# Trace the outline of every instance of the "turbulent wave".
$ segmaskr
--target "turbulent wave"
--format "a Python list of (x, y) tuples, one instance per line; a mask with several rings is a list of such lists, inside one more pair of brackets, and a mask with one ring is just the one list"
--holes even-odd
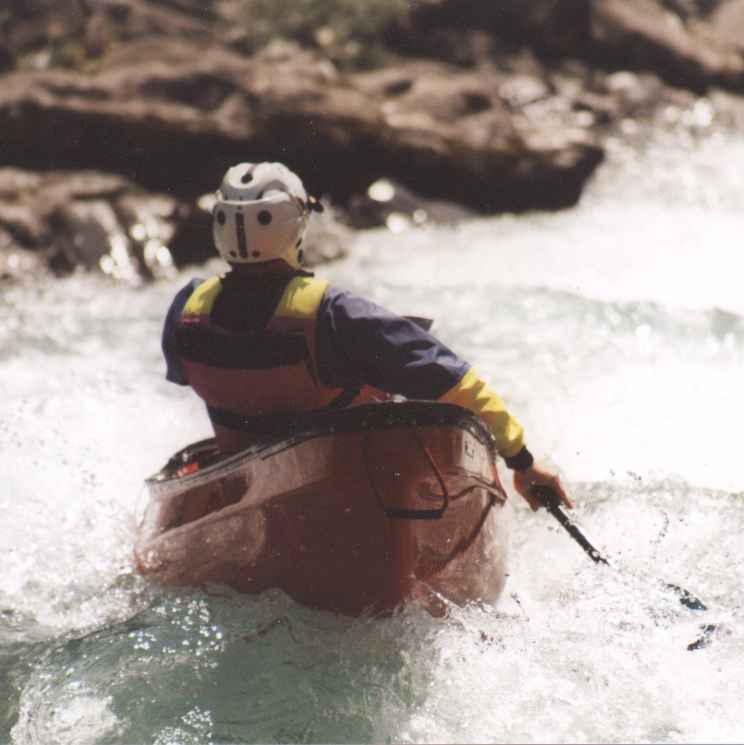
[[(174, 289), (190, 277), (137, 290), (81, 275), (43, 287), (21, 286), (3, 292), (0, 361), (4, 386), (0, 432), (2, 526), (0, 530), (0, 741), (26, 744), (144, 742), (164, 743), (290, 742), (547, 742), (731, 742), (740, 739), (742, 633), (744, 494), (738, 466), (738, 412), (744, 410), (744, 307), (740, 295), (740, 219), (734, 217), (742, 175), (729, 166), (741, 145), (723, 141), (683, 160), (670, 145), (644, 153), (638, 167), (607, 173), (580, 207), (568, 213), (500, 218), (397, 235), (373, 232), (360, 238), (353, 257), (323, 274), (400, 312), (436, 317), (435, 332), (486, 374), (524, 424), (531, 449), (559, 466), (578, 504), (576, 519), (613, 566), (596, 567), (547, 514), (535, 515), (513, 498), (513, 541), (508, 589), (499, 607), (452, 608), (447, 620), (435, 620), (413, 607), (388, 620), (343, 619), (301, 608), (277, 591), (254, 597), (224, 592), (176, 593), (150, 588), (132, 572), (130, 553), (141, 483), (178, 448), (209, 433), (206, 415), (190, 393), (165, 383), (158, 344), (161, 318)], [(711, 608), (704, 615), (685, 608), (663, 582), (686, 586)], [(693, 653), (686, 648), (708, 621), (719, 625), (711, 645)], [(687, 194), (709, 194), (680, 204), (677, 182), (665, 174), (675, 166), (685, 173)]]

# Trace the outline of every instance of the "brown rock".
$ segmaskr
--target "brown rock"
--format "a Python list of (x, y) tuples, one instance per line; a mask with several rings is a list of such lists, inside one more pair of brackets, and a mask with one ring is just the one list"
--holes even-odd
[(49, 217), (54, 231), (54, 248), (63, 254), (71, 266), (82, 266), (86, 268), (96, 267), (104, 256), (116, 250), (116, 239), (126, 238), (114, 211), (108, 203), (102, 200), (76, 201), (74, 199), (63, 202)]
[(4, 13), (0, 12), (0, 47), (6, 55), (4, 67), (10, 66), (21, 59), (23, 66), (39, 69), (51, 67), (79, 67), (92, 59), (96, 59), (121, 42), (136, 39), (169, 37), (199, 39), (216, 37), (220, 26), (219, 19), (206, 3), (195, 0), (102, 0), (11, 0)]
[(592, 8), (592, 40), (618, 63), (628, 66), (654, 69), (670, 82), (685, 87), (703, 89), (713, 84), (738, 86), (744, 78), (744, 56), (735, 53), (723, 37), (714, 33), (714, 28), (699, 21), (685, 23), (681, 16), (665, 8), (661, 3), (650, 0), (594, 0)]
[(336, 209), (329, 204), (324, 204), (324, 211), (319, 214), (314, 214), (310, 221), (307, 233), (303, 241), (304, 260), (307, 266), (315, 266), (345, 257), (349, 252), (350, 245), (353, 239), (353, 231), (343, 224)]
[(390, 78), (379, 88), (367, 76), (340, 76), (325, 60), (285, 45), (248, 59), (208, 43), (161, 38), (155, 59), (151, 40), (119, 46), (91, 77), (63, 71), (13, 73), (5, 77), (0, 93), (0, 121), (8, 162), (35, 168), (55, 167), (96, 169), (119, 173), (149, 189), (192, 199), (218, 181), (228, 164), (241, 160), (282, 159), (303, 175), (311, 190), (344, 201), (380, 176), (390, 176), (429, 197), (453, 199), (485, 211), (564, 206), (575, 202), (586, 179), (601, 159), (601, 150), (573, 126), (556, 130), (557, 119), (544, 124), (552, 131), (539, 138), (540, 120), (533, 119), (524, 133), (513, 124), (497, 88), (504, 79), (485, 69), (473, 76), (446, 65), (404, 71), (416, 83), (400, 93), (390, 90)]
[[(500, 0), (496, 2), (484, 2), (480, 0), (413, 0), (411, 14), (392, 37), (396, 46), (406, 51), (421, 54), (425, 48), (425, 38), (435, 36), (442, 29), (476, 29), (487, 30), (501, 42), (501, 52), (527, 45), (549, 55), (574, 55), (577, 49), (585, 45), (589, 38), (589, 7), (592, 0)], [(437, 47), (429, 44), (429, 55), (438, 56)]]
[(44, 263), (58, 273), (66, 273), (78, 267), (99, 268), (117, 277), (138, 282), (142, 277), (163, 276), (170, 272), (173, 262), (166, 244), (174, 229), (178, 204), (173, 198), (155, 194), (145, 195), (133, 184), (119, 176), (93, 172), (53, 172), (35, 173), (9, 168), (0, 169), (0, 242), (5, 266), (26, 266), (32, 253), (34, 263)]
[(6, 232), (12, 236), (17, 244), (33, 248), (43, 244), (48, 239), (48, 233), (44, 218), (33, 204), (19, 203), (11, 201), (0, 203), (0, 223)]
[(739, 50), (744, 52), (744, 0), (728, 0), (728, 2), (721, 3), (711, 15), (710, 20), (711, 29), (720, 39)]
[[(416, 158), (420, 149), (427, 149), (431, 160), (431, 167), (423, 166), (420, 156), (406, 177), (396, 176), (403, 184), (429, 198), (452, 199), (483, 212), (508, 209), (517, 210), (532, 206), (553, 207), (570, 205), (577, 200), (585, 178), (601, 159), (601, 151), (593, 144), (591, 136), (581, 131), (579, 121), (570, 103), (537, 78), (506, 72), (492, 64), (484, 64), (473, 70), (464, 70), (434, 62), (412, 62), (395, 68), (354, 76), (355, 85), (370, 97), (385, 96), (381, 108), (387, 124), (397, 131), (397, 140), (388, 150), (394, 156), (397, 148), (410, 147), (412, 158)], [(550, 189), (562, 179), (564, 192), (551, 194)], [(387, 174), (404, 174), (404, 168), (400, 167)]]
[(366, 193), (353, 196), (348, 205), (345, 218), (356, 228), (368, 228), (386, 225), (394, 231), (397, 227), (415, 227), (430, 224), (453, 224), (476, 215), (466, 208), (453, 203), (428, 199), (389, 179), (380, 179), (369, 186)]
[[(670, 83), (700, 91), (716, 85), (744, 92), (744, 0), (529, 0), (505, 0), (489, 3), (478, 0), (416, 0), (409, 17), (391, 38), (398, 48), (411, 53), (447, 57), (459, 36), (464, 47), (470, 45), (465, 31), (487, 30), (497, 41), (491, 46), (501, 60), (511, 50), (527, 46), (544, 58), (574, 57), (603, 67), (654, 71)], [(480, 56), (473, 64), (483, 60)]]
[(85, 0), (10, 0), (4, 4), (4, 11), (0, 17), (0, 40), (3, 48), (14, 54), (40, 48), (47, 44), (73, 38), (78, 38), (83, 35), (88, 15)]
[(43, 257), (23, 249), (16, 244), (10, 234), (0, 228), (0, 281), (11, 281), (15, 283), (22, 282), (27, 280), (34, 281), (45, 274), (49, 274), (49, 270)]
[[(17, 278), (29, 271), (48, 267), (58, 274), (65, 274), (78, 268), (99, 269), (117, 278), (133, 282), (171, 275), (174, 266), (199, 263), (216, 256), (212, 240), (211, 213), (194, 201), (181, 201), (165, 194), (147, 193), (120, 176), (89, 171), (36, 173), (10, 168), (0, 169), (0, 278)], [(329, 204), (324, 214), (314, 216), (305, 241), (306, 262), (311, 266), (347, 255), (352, 232), (339, 221)]]

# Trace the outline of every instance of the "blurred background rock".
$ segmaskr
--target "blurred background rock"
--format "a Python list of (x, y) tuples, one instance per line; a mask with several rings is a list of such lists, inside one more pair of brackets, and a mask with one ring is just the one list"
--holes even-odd
[(473, 214), (561, 208), (575, 204), (603, 156), (607, 137), (632, 137), (639, 120), (661, 127), (685, 124), (702, 132), (720, 122), (744, 120), (744, 0), (364, 0), (9, 0), (0, 11), (0, 275), (7, 280), (41, 272), (63, 274), (84, 267), (135, 283), (167, 275), (176, 267), (212, 256), (208, 195), (229, 165), (240, 160), (281, 160), (297, 171), (330, 208), (309, 237), (308, 254), (314, 264), (344, 255), (351, 230), (384, 225), (393, 230), (459, 220)]

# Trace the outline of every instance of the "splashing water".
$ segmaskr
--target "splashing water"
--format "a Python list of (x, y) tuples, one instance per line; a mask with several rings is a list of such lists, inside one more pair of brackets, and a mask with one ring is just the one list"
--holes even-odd
[[(0, 436), (2, 526), (0, 530), (0, 740), (21, 744), (294, 742), (738, 742), (743, 738), (742, 636), (744, 495), (737, 457), (738, 415), (744, 408), (744, 301), (741, 293), (744, 190), (744, 148), (735, 137), (715, 137), (691, 150), (685, 142), (666, 141), (610, 161), (579, 208), (562, 213), (478, 220), (456, 228), (426, 228), (395, 235), (376, 230), (359, 238), (351, 259), (321, 273), (400, 312), (437, 317), (435, 332), (488, 376), (525, 426), (531, 449), (559, 466), (578, 504), (576, 519), (613, 566), (594, 566), (547, 514), (534, 515), (514, 498), (511, 575), (499, 607), (452, 608), (448, 620), (437, 620), (412, 607), (386, 620), (340, 618), (302, 608), (278, 591), (252, 596), (161, 591), (133, 575), (130, 555), (141, 482), (178, 448), (210, 433), (205, 413), (193, 395), (164, 381), (158, 340), (163, 313), (175, 289), (190, 276), (140, 289), (116, 286), (99, 277), (81, 276), (43, 286), (6, 287), (1, 298), (0, 361), (4, 383)], [(686, 586), (709, 605), (707, 614), (690, 613), (658, 580)], [(720, 624), (711, 646), (693, 653), (685, 649), (704, 621)]]

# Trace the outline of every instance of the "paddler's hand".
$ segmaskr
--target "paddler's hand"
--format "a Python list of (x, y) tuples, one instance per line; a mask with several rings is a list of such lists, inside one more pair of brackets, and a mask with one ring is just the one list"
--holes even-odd
[(574, 503), (566, 493), (557, 474), (535, 465), (529, 468), (521, 471), (514, 470), (514, 486), (516, 490), (529, 504), (532, 510), (535, 511), (544, 506), (543, 502), (531, 492), (534, 486), (548, 487), (559, 497), (561, 505), (573, 509)]

